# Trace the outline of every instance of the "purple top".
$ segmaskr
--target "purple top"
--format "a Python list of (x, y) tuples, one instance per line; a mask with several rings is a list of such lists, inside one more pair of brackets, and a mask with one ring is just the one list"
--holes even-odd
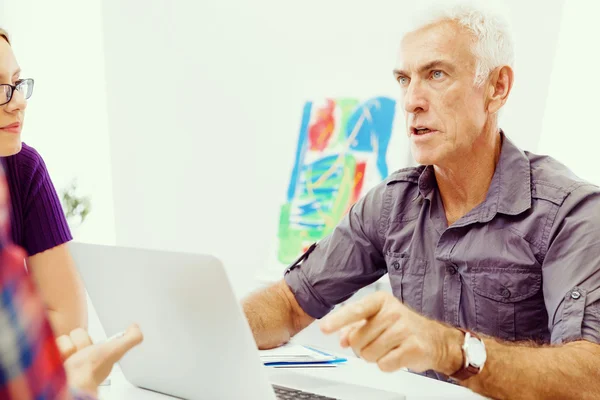
[(61, 204), (42, 157), (35, 149), (23, 143), (21, 151), (15, 155), (2, 158), (11, 197), (11, 237), (14, 243), (26, 250), (29, 256), (37, 254), (72, 240), (72, 236), (65, 217)]
[(301, 307), (311, 316), (320, 318), (361, 288), (388, 274), (394, 295), (414, 310), (430, 318), (509, 341), (532, 340), (543, 343), (558, 343), (581, 339), (600, 344), (600, 188), (578, 178), (564, 166), (552, 158), (522, 151), (503, 135), (501, 154), (485, 201), (448, 227), (433, 168), (423, 166), (397, 171), (361, 198), (331, 234), (322, 240), (302, 262), (286, 269), (285, 278)]

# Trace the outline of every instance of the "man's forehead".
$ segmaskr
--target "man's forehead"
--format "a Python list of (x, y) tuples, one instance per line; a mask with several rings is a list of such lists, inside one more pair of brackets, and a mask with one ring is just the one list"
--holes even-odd
[(440, 60), (450, 64), (464, 63), (469, 58), (473, 57), (471, 50), (472, 36), (464, 29), (459, 28), (457, 25), (451, 22), (442, 22), (411, 32), (404, 36), (401, 42), (396, 63), (396, 67), (400, 69), (417, 69), (434, 61)]

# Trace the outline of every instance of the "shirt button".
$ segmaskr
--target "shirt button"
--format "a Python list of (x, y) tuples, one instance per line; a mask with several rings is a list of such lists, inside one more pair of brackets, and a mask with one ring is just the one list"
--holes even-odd
[(446, 268), (447, 273), (450, 275), (455, 275), (457, 272), (457, 267), (454, 265), (448, 265)]
[(510, 298), (511, 294), (510, 290), (506, 288), (502, 288), (500, 292), (500, 294), (503, 298), (507, 299)]
[(571, 294), (571, 298), (575, 300), (579, 299), (581, 297), (581, 293), (577, 290), (573, 290)]
[(399, 270), (400, 266), (400, 263), (398, 261), (394, 261), (392, 265), (395, 270)]

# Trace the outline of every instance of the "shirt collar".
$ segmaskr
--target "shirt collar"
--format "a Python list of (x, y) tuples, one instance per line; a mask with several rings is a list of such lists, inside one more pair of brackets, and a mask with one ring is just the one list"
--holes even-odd
[(419, 193), (423, 198), (431, 200), (432, 193), (434, 188), (438, 186), (435, 178), (435, 174), (433, 166), (429, 165), (424, 167), (419, 177), (418, 182)]
[[(498, 213), (510, 215), (518, 215), (531, 207), (531, 174), (529, 160), (525, 153), (521, 150), (500, 130), (502, 138), (502, 146), (500, 155), (485, 201), (464, 217), (466, 220), (458, 223), (462, 225), (475, 221), (488, 222)], [(421, 196), (426, 199), (430, 199), (433, 194), (433, 189), (437, 187), (433, 166), (426, 166), (419, 177), (418, 183)]]
[(485, 222), (490, 220), (498, 213), (510, 215), (517, 215), (525, 211), (531, 207), (532, 196), (531, 195), (531, 173), (529, 160), (525, 153), (520, 149), (505, 135), (503, 131), (499, 131), (502, 137), (502, 147), (500, 157), (485, 200), (481, 209), (480, 222)]

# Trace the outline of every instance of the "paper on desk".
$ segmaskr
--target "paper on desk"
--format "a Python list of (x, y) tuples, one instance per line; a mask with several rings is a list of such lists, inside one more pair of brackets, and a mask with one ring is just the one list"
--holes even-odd
[(281, 369), (295, 369), (308, 368), (312, 369), (317, 368), (336, 368), (338, 364), (334, 363), (305, 363), (303, 364), (284, 364), (268, 365), (268, 364), (265, 366), (270, 366), (274, 368)]
[(265, 365), (282, 364), (280, 363), (299, 364), (330, 363), (344, 361), (344, 359), (340, 359), (336, 356), (312, 349), (308, 347), (293, 343), (288, 343), (277, 348), (266, 350), (260, 350), (260, 356), (261, 360)]

